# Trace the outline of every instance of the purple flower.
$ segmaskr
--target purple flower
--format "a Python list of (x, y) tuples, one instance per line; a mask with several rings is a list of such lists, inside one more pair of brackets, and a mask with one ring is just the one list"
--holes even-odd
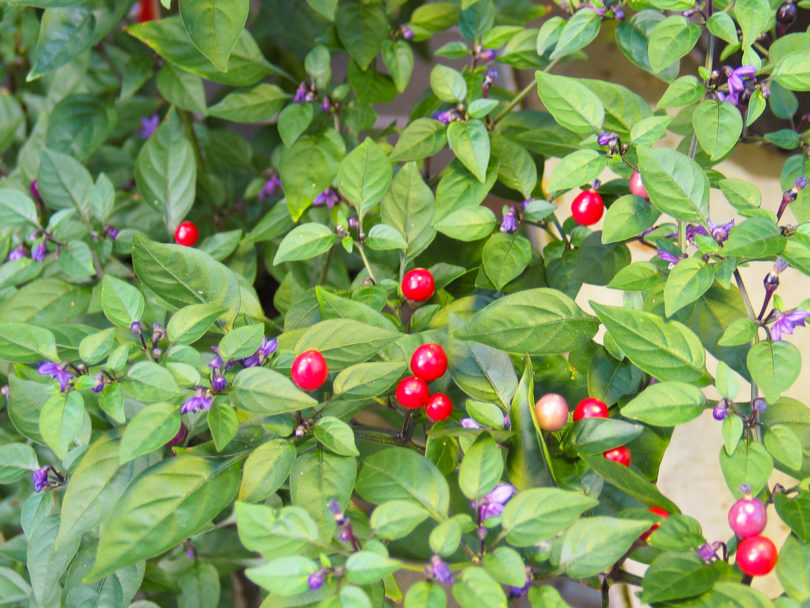
[(93, 392), (99, 393), (103, 390), (105, 385), (104, 381), (104, 377), (103, 373), (98, 373), (95, 378), (97, 384), (92, 388)]
[(664, 250), (658, 249), (657, 252), (657, 257), (669, 263), (669, 269), (673, 268), (678, 262), (687, 257), (685, 253), (677, 257), (670, 253)]
[(26, 249), (21, 245), (9, 252), (7, 259), (11, 261), (26, 257)]
[[(498, 516), (502, 513), (505, 505), (514, 495), (516, 491), (515, 487), (507, 483), (505, 484), (499, 484), (484, 497), (478, 505), (478, 518), (479, 522), (484, 522), (488, 517)], [(475, 503), (471, 503), (471, 507), (475, 508)]]
[(333, 108), (332, 102), (331, 102), (330, 98), (325, 96), (322, 101), (321, 104), (321, 110), (324, 112), (331, 112)]
[(493, 49), (480, 49), (476, 54), (476, 59), (478, 59), (485, 62), (489, 62), (494, 60), (496, 56), (496, 51)]
[(218, 369), (214, 371), (213, 376), (211, 382), (211, 388), (216, 392), (220, 392), (224, 390), (227, 386), (227, 380)]
[(359, 223), (358, 218), (354, 217), (350, 217), (349, 219), (348, 217), (348, 225), (350, 229), (354, 229), (357, 230), (359, 227)]
[(716, 556), (716, 548), (712, 544), (708, 543), (704, 543), (698, 550), (698, 554), (704, 561), (708, 562), (713, 560)]
[(258, 200), (263, 201), (276, 193), (278, 189), (282, 188), (281, 181), (276, 174), (271, 174), (271, 176), (264, 184), (258, 195)]
[(139, 335), (143, 334), (142, 333), (142, 326), (140, 322), (136, 321), (132, 322), (130, 327), (130, 331)]
[(807, 186), (809, 181), (807, 177), (801, 176), (796, 179), (794, 183), (794, 188), (799, 191), (804, 190)]
[(503, 214), (502, 223), (500, 229), (501, 232), (508, 233), (515, 232), (518, 228), (518, 224), (516, 216), (516, 208), (512, 206)]
[(35, 246), (31, 254), (31, 259), (37, 261), (44, 261), (45, 257), (48, 252), (47, 247), (44, 241), (39, 241)]
[(185, 440), (187, 433), (187, 429), (182, 422), (180, 428), (174, 437), (166, 443), (166, 447), (172, 447), (176, 446), (180, 444)]
[(718, 98), (722, 101), (726, 101), (735, 105), (739, 103), (740, 94), (745, 91), (745, 83), (746, 79), (753, 79), (756, 74), (756, 68), (752, 65), (745, 65), (733, 69), (726, 65), (724, 69), (727, 75), (728, 94), (718, 91)]
[(310, 574), (307, 580), (307, 583), (310, 589), (314, 591), (319, 589), (323, 586), (325, 578), (325, 569), (320, 569), (314, 573)]
[(212, 398), (206, 394), (204, 387), (198, 387), (195, 393), (195, 395), (184, 402), (181, 408), (181, 414), (192, 413), (210, 409), (212, 402)]
[(755, 398), (752, 405), (754, 411), (759, 412), (759, 413), (763, 412), (767, 409), (768, 405), (765, 399), (761, 398)]
[(249, 357), (244, 359), (243, 363), (244, 367), (252, 367), (260, 365), (272, 354), (276, 351), (278, 345), (277, 338), (268, 339), (265, 337), (257, 351)]
[(155, 322), (153, 325), (153, 333), (151, 339), (153, 345), (166, 337), (166, 331), (161, 323)]
[(526, 581), (522, 587), (509, 586), (509, 591), (510, 597), (515, 598), (520, 598), (525, 596), (528, 592), (532, 582), (532, 574), (530, 566), (526, 566)]
[(715, 239), (716, 242), (721, 243), (725, 242), (728, 238), (730, 230), (734, 227), (735, 223), (733, 219), (728, 223), (720, 225), (715, 225), (712, 221), (707, 219), (707, 223), (711, 232), (711, 236)]
[(616, 20), (623, 20), (625, 15), (623, 9), (620, 7), (616, 6), (612, 8), (613, 12), (613, 15)]
[(160, 121), (159, 117), (157, 113), (156, 113), (146, 118), (141, 118), (141, 124), (142, 126), (140, 134), (144, 139), (148, 138), (158, 129)]
[(777, 318), (775, 322), (770, 328), (771, 339), (775, 341), (781, 341), (783, 334), (787, 334), (792, 335), (794, 328), (798, 326), (804, 326), (806, 318), (810, 317), (810, 312), (801, 309), (797, 309), (789, 313), (785, 314), (777, 310), (773, 311)]
[(461, 418), (460, 423), (461, 427), (467, 429), (479, 429), (484, 428), (479, 424), (471, 417)]
[(73, 373), (63, 368), (64, 364), (58, 364), (48, 361), (43, 361), (39, 366), (37, 372), (40, 375), (49, 376), (59, 381), (60, 385), (60, 391), (65, 392), (71, 380), (75, 377)]
[(603, 132), (598, 135), (597, 142), (599, 146), (609, 146), (613, 147), (619, 139), (618, 133), (613, 132)]
[(119, 229), (111, 225), (104, 226), (104, 234), (114, 241), (120, 233)]
[(456, 120), (457, 120), (457, 115), (454, 109), (450, 109), (442, 112), (433, 112), (433, 118), (444, 124), (448, 124)]
[(49, 466), (45, 466), (33, 472), (32, 479), (33, 477), (34, 488), (35, 492), (39, 493), (48, 486), (48, 474)]
[(298, 87), (295, 94), (293, 102), (297, 103), (301, 103), (305, 101), (308, 93), (308, 87), (306, 82), (301, 82)]
[(327, 187), (325, 190), (315, 197), (312, 204), (315, 206), (323, 205), (325, 204), (330, 211), (340, 200), (340, 197), (335, 189), (331, 187)]
[(789, 263), (785, 259), (780, 257), (775, 261), (772, 272), (777, 275), (787, 269)]
[(424, 568), (427, 575), (433, 577), (438, 582), (442, 584), (454, 584), (454, 578), (449, 567), (441, 558), (438, 554), (433, 554), (430, 560), (430, 564)]
[(403, 24), (402, 23), (399, 27), (401, 32), (404, 39), (409, 40), (413, 39), (414, 35), (414, 31), (410, 28)]
[(32, 196), (36, 201), (42, 201), (38, 188), (38, 182), (35, 178), (30, 185), (30, 192)]

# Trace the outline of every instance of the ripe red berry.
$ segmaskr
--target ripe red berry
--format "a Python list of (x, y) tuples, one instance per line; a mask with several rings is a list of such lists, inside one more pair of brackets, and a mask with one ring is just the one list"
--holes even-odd
[(432, 274), (427, 270), (423, 268), (416, 268), (406, 273), (403, 278), (401, 286), (403, 295), (410, 300), (419, 302), (427, 300), (432, 297), (435, 291), (435, 284)]
[(746, 574), (750, 576), (762, 576), (768, 574), (774, 567), (777, 561), (778, 557), (777, 549), (771, 540), (766, 537), (757, 535), (743, 539), (738, 545), (736, 562), (740, 569)]
[(631, 176), (629, 182), (629, 189), (632, 194), (640, 197), (645, 199), (649, 199), (648, 193), (643, 183), (641, 175), (638, 171), (634, 171)]
[(427, 404), (429, 397), (429, 389), (427, 383), (423, 379), (416, 376), (412, 376), (402, 379), (398, 384), (395, 393), (397, 401), (404, 407), (410, 409), (417, 409), (423, 407)]
[[(660, 527), (660, 522), (656, 522), (645, 532), (641, 535), (640, 540), (646, 541), (649, 536), (657, 529)], [(648, 509), (650, 512), (655, 514), (663, 518), (669, 517), (669, 513), (663, 509), (656, 507)]]
[(581, 401), (574, 410), (573, 419), (575, 422), (585, 418), (605, 418), (609, 416), (608, 408), (605, 403), (597, 399), (589, 397)]
[(452, 412), (453, 407), (450, 398), (446, 395), (442, 393), (435, 393), (430, 397), (426, 406), (426, 414), (434, 421), (440, 421), (446, 419)]
[(199, 234), (196, 226), (193, 222), (187, 221), (179, 224), (176, 229), (174, 237), (177, 244), (185, 246), (193, 246), (198, 240)]
[(557, 431), (564, 427), (568, 419), (568, 406), (565, 400), (561, 395), (553, 393), (549, 393), (538, 399), (535, 405), (535, 413), (540, 428), (546, 431)]
[(602, 217), (604, 210), (604, 204), (601, 195), (593, 189), (581, 192), (574, 200), (571, 209), (574, 220), (581, 225), (589, 226), (598, 222)]
[(603, 453), (604, 458), (618, 463), (626, 467), (629, 467), (631, 462), (631, 454), (629, 449), (624, 446), (619, 446), (621, 447), (614, 448)]
[(419, 347), (414, 351), (410, 361), (410, 367), (413, 373), (417, 376), (428, 382), (434, 381), (439, 378), (446, 372), (448, 363), (444, 349), (439, 344), (429, 343)]
[(738, 538), (745, 538), (758, 535), (765, 529), (767, 522), (767, 512), (764, 503), (759, 499), (748, 494), (736, 501), (729, 510), (728, 518), (730, 527)]
[(316, 350), (309, 350), (303, 352), (297, 356), (292, 365), (291, 372), (292, 380), (301, 388), (305, 390), (315, 390), (322, 386), (326, 380), (328, 375), (328, 369), (326, 360), (320, 352)]
[(138, 19), (139, 23), (144, 23), (149, 21), (159, 19), (159, 13), (158, 0), (139, 0), (139, 4)]

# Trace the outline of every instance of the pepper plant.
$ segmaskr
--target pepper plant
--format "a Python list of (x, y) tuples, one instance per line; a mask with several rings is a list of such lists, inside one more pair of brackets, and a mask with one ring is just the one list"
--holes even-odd
[[(548, 581), (563, 576), (600, 590), (606, 606), (610, 586), (625, 583), (648, 605), (794, 607), (810, 601), (810, 409), (785, 394), (801, 375), (802, 357), (790, 340), (810, 315), (810, 303), (779, 296), (779, 283), (810, 272), (810, 125), (795, 93), (810, 90), (810, 35), (792, 25), (808, 2), (752, 0), (623, 0), (543, 5), (524, 0), (261, 0), (139, 0), (11, 0), (2, 6), (0, 121), (0, 367), (4, 397), (0, 423), (0, 606), (198, 607), (443, 608), (452, 599), (463, 608), (500, 608), (525, 595), (534, 607), (568, 605)], [(673, 429), (702, 415), (724, 442), (717, 461), (727, 483), (715, 493), (735, 500), (727, 536), (712, 539), (655, 485)], [(596, 37), (616, 43), (631, 70), (644, 70), (667, 84), (665, 93), (652, 103), (618, 83), (560, 75), (565, 62), (584, 58)], [(785, 148), (780, 192), (761, 192), (748, 181), (726, 177), (718, 163), (746, 144)], [(623, 307), (577, 298), (584, 283), (623, 293)], [(764, 282), (764, 301), (751, 301), (739, 269), (748, 265)], [(784, 593), (769, 599), (753, 579), (774, 569)], [(786, 541), (761, 536), (768, 517), (781, 519), (791, 531)], [(407, 118), (391, 122), (392, 105), (405, 93), (414, 101)], [(768, 484), (774, 468), (794, 479), (788, 486)], [(709, 200), (727, 199), (734, 216), (710, 208)], [(416, 65), (429, 72), (429, 89), (412, 78)], [(699, 53), (706, 61), (695, 72), (688, 58)]]

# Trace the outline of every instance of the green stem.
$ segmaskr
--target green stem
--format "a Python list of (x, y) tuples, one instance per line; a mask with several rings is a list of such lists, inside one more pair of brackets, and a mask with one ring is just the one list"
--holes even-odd
[(365, 267), (368, 273), (370, 279), (375, 285), (379, 283), (378, 282), (374, 274), (369, 261), (365, 253), (364, 247), (360, 242), (356, 242), (357, 247), (360, 255), (363, 261)]

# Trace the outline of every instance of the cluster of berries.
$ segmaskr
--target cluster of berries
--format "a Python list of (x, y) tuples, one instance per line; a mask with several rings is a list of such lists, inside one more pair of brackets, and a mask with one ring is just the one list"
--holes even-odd
[(452, 412), (453, 407), (450, 398), (442, 393), (431, 394), (427, 383), (439, 379), (447, 371), (447, 356), (441, 345), (433, 343), (428, 343), (415, 349), (410, 360), (410, 369), (414, 375), (406, 377), (399, 382), (395, 392), (396, 399), (402, 406), (408, 409), (418, 409), (424, 407), (427, 415), (433, 421), (445, 420)]
[(739, 489), (744, 495), (731, 506), (728, 517), (729, 524), (739, 541), (736, 560), (738, 566), (747, 576), (762, 576), (768, 574), (775, 566), (778, 556), (776, 547), (770, 539), (761, 535), (767, 525), (767, 516), (766, 507), (762, 500), (751, 495), (751, 488), (745, 484)]

